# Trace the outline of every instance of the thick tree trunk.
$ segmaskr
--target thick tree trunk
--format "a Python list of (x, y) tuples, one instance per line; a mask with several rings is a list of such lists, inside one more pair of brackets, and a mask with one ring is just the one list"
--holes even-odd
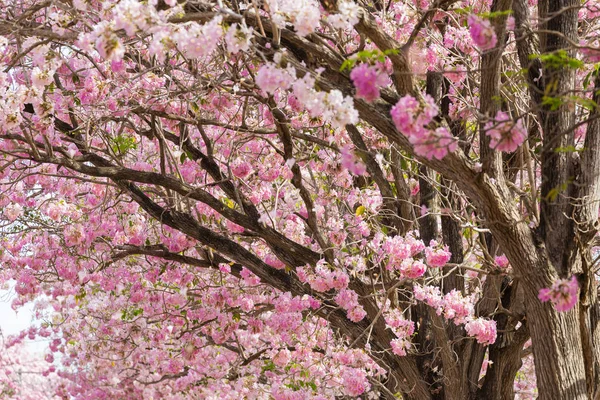
[(567, 312), (558, 312), (552, 304), (540, 302), (537, 297), (539, 289), (550, 286), (556, 277), (554, 270), (543, 245), (533, 243), (534, 236), (523, 223), (518, 223), (511, 239), (497, 230), (495, 236), (508, 256), (515, 269), (523, 274), (526, 319), (531, 333), (536, 371), (536, 376), (541, 400), (586, 399), (587, 393), (582, 343), (579, 327), (579, 312), (577, 308)]

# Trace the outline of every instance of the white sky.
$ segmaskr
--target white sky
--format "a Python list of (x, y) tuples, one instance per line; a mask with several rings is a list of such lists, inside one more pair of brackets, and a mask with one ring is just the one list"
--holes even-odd
[[(26, 329), (35, 322), (33, 316), (33, 304), (28, 304), (22, 307), (16, 312), (11, 308), (11, 304), (16, 295), (13, 289), (13, 283), (8, 290), (0, 290), (0, 329), (4, 337), (18, 333), (23, 330)], [(39, 341), (27, 341), (27, 346), (30, 351), (38, 351), (43, 352), (47, 345), (47, 340), (41, 340)]]

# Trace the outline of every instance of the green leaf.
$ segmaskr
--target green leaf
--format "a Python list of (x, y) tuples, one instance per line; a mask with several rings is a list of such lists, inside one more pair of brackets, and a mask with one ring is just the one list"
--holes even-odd
[(344, 72), (346, 70), (351, 70), (354, 66), (356, 64), (356, 60), (354, 59), (346, 59), (342, 64), (340, 68), (340, 72)]
[(267, 371), (272, 371), (276, 370), (276, 367), (272, 360), (265, 360), (264, 363), (265, 365), (262, 367), (262, 371), (263, 373)]
[(116, 155), (122, 155), (133, 149), (137, 149), (137, 143), (135, 137), (131, 136), (123, 135), (119, 135), (112, 139), (111, 144), (111, 148)]
[(579, 69), (585, 65), (584, 62), (576, 58), (568, 56), (567, 50), (561, 49), (554, 52), (545, 54), (537, 55), (533, 55), (529, 57), (534, 58), (539, 58), (542, 62), (545, 67), (549, 69), (562, 69), (560, 68)]
[(570, 146), (560, 147), (559, 147), (555, 149), (554, 150), (555, 153), (573, 153), (579, 151), (574, 147), (576, 146), (568, 145)]
[(478, 14), (479, 17), (484, 18), (490, 18), (488, 19), (504, 16), (509, 16), (512, 14), (512, 10), (502, 10), (504, 11), (499, 11), (487, 12)]
[(549, 107), (551, 111), (555, 111), (559, 109), (564, 102), (561, 98), (557, 97), (549, 96), (543, 96), (542, 101), (542, 105)]

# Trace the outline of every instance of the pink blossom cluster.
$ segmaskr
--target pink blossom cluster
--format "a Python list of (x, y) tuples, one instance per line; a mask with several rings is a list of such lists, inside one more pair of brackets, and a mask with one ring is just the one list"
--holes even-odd
[(305, 36), (313, 32), (319, 27), (321, 14), (320, 10), (316, 1), (312, 0), (289, 1), (279, 0), (268, 0), (267, 2), (272, 21), (277, 24), (280, 28), (285, 28), (288, 21), (292, 23), (298, 35)]
[(358, 322), (363, 319), (367, 315), (363, 308), (358, 301), (358, 297), (357, 293), (352, 290), (348, 289), (342, 289), (337, 294), (334, 299), (341, 307), (347, 311), (347, 315), (350, 320), (354, 322)]
[(128, 37), (134, 36), (136, 32), (140, 30), (143, 32), (150, 30), (154, 26), (159, 23), (159, 18), (154, 8), (145, 6), (143, 3), (133, 0), (121, 0), (112, 10), (115, 26), (115, 30), (123, 29)]
[[(427, 267), (437, 268), (442, 267), (448, 262), (451, 256), (447, 246), (442, 246), (434, 240), (431, 241), (429, 246), (425, 246), (422, 241), (417, 239), (412, 235), (408, 235), (404, 237), (395, 236), (393, 237), (387, 237), (379, 246), (377, 243), (378, 238), (376, 236), (373, 241), (373, 246), (379, 249), (379, 256), (382, 260), (387, 258), (386, 269), (399, 271), (402, 277), (409, 279), (414, 279), (423, 276)], [(424, 256), (427, 266), (420, 260), (416, 258), (424, 249)]]
[(235, 23), (230, 26), (225, 35), (225, 42), (227, 46), (228, 52), (235, 55), (240, 52), (247, 51), (250, 47), (251, 40), (252, 36), (252, 29), (245, 26), (236, 24)]
[(364, 175), (366, 172), (366, 165), (361, 161), (357, 159), (354, 153), (349, 146), (343, 146), (341, 149), (341, 163), (344, 168), (348, 170), (351, 174), (356, 175)]
[(398, 270), (403, 278), (408, 279), (415, 279), (420, 277), (424, 275), (426, 271), (427, 267), (422, 261), (411, 258), (406, 258), (408, 259), (403, 260)]
[(350, 77), (356, 89), (356, 97), (364, 100), (368, 102), (372, 102), (376, 100), (380, 97), (380, 92), (379, 87), (387, 85), (390, 82), (384, 66), (382, 64), (372, 65), (365, 63), (361, 63), (352, 70)]
[(581, 39), (580, 43), (580, 50), (583, 56), (588, 62), (595, 63), (600, 62), (600, 48), (598, 48), (598, 41), (593, 41), (587, 42)]
[(475, 44), (479, 48), (484, 51), (489, 50), (495, 47), (497, 43), (497, 37), (495, 32), (489, 20), (481, 18), (475, 15), (470, 15), (467, 20), (469, 27), (469, 31), (472, 39)]
[[(417, 239), (411, 235), (407, 235), (406, 237), (396, 236), (390, 237), (386, 237), (380, 246), (380, 251), (382, 256), (386, 256), (388, 260), (386, 267), (388, 270), (399, 269), (403, 261), (409, 258), (414, 257), (424, 250), (425, 246), (422, 241)], [(377, 237), (373, 239), (376, 244)]]
[(347, 369), (343, 375), (343, 385), (345, 393), (349, 396), (356, 397), (361, 395), (370, 388), (370, 384), (364, 371), (352, 369)]
[(221, 25), (222, 20), (222, 16), (215, 16), (212, 20), (205, 24), (189, 24), (186, 29), (180, 29), (173, 33), (173, 40), (179, 49), (190, 58), (200, 58), (205, 57), (213, 53), (216, 49), (223, 37), (223, 29)]
[(12, 203), (5, 207), (4, 206), (3, 213), (4, 215), (9, 221), (14, 222), (23, 212), (23, 208), (20, 204), (16, 203)]
[(311, 117), (316, 118), (321, 118), (328, 122), (335, 128), (343, 127), (348, 124), (354, 124), (358, 122), (359, 118), (358, 112), (354, 107), (353, 99), (349, 96), (344, 96), (342, 92), (338, 90), (331, 90), (329, 93), (315, 90), (315, 79), (307, 73), (303, 78), (295, 80), (292, 85), (292, 91), (296, 100), (305, 107)]
[(494, 258), (495, 264), (498, 268), (502, 270), (507, 270), (505, 269), (509, 268), (510, 264), (507, 257), (504, 255), (499, 255), (501, 256), (497, 256)]
[(415, 328), (414, 322), (406, 319), (399, 310), (395, 309), (387, 313), (385, 317), (386, 324), (397, 337), (391, 341), (390, 345), (391, 345), (393, 353), (400, 356), (405, 356), (410, 348), (411, 346), (410, 337), (413, 335)]
[(231, 171), (235, 177), (242, 179), (246, 178), (251, 172), (252, 170), (252, 165), (246, 161), (240, 160), (236, 161), (231, 167)]
[(324, 261), (322, 260), (313, 268), (309, 266), (305, 267), (300, 267), (296, 269), (299, 279), (303, 282), (307, 282), (315, 290), (322, 292), (326, 292), (332, 289), (342, 290), (346, 288), (349, 282), (349, 277), (343, 269), (337, 268), (332, 268)]
[(492, 320), (486, 320), (482, 318), (475, 318), (474, 313), (474, 299), (471, 297), (464, 297), (458, 290), (453, 290), (442, 297), (440, 287), (415, 285), (413, 288), (414, 298), (427, 304), (436, 310), (437, 315), (443, 315), (445, 319), (453, 321), (456, 325), (460, 324), (464, 324), (468, 334), (476, 338), (479, 343), (492, 344), (496, 338), (496, 323)]
[(443, 298), (443, 315), (448, 320), (453, 320), (455, 324), (464, 324), (474, 313), (474, 307), (472, 298), (462, 296), (461, 292), (454, 289), (448, 293)]
[(91, 33), (85, 38), (95, 45), (95, 47), (101, 57), (107, 60), (121, 60), (125, 54), (125, 49), (120, 38), (115, 34), (112, 25), (107, 21), (103, 21), (103, 23), (97, 25)]
[(265, 64), (260, 67), (256, 74), (255, 80), (258, 87), (268, 94), (274, 94), (277, 89), (286, 90), (292, 83), (293, 78), (290, 71), (278, 68), (273, 64)]
[(414, 150), (417, 155), (430, 159), (434, 158), (441, 159), (445, 157), (447, 153), (455, 151), (457, 147), (457, 141), (445, 127), (439, 127), (434, 129), (428, 126), (439, 111), (435, 101), (429, 95), (425, 95), (422, 105), (416, 98), (408, 95), (401, 98), (398, 102), (391, 110), (391, 115), (396, 128), (409, 139), (410, 143), (414, 146)]
[(434, 240), (432, 240), (429, 246), (425, 248), (425, 252), (426, 260), (428, 266), (436, 268), (442, 267), (451, 259), (451, 254), (449, 250), (447, 245), (442, 247)]
[(465, 329), (468, 335), (476, 338), (477, 342), (481, 344), (488, 345), (493, 344), (495, 341), (497, 336), (496, 323), (495, 321), (482, 318), (477, 318), (472, 320), (471, 320), (465, 324)]
[(444, 304), (440, 288), (435, 286), (427, 285), (423, 286), (418, 284), (413, 286), (414, 299), (424, 302), (436, 310), (436, 312), (439, 316), (442, 313)]
[(569, 279), (557, 279), (550, 288), (544, 288), (539, 291), (538, 298), (543, 302), (551, 301), (554, 305), (557, 311), (563, 312), (571, 310), (574, 307), (578, 300), (578, 294), (579, 286), (576, 277), (573, 276)]
[(500, 110), (496, 115), (493, 121), (488, 122), (485, 126), (486, 135), (490, 137), (490, 147), (497, 150), (505, 152), (513, 152), (524, 142), (527, 137), (527, 132), (520, 119), (516, 122), (512, 121), (508, 114)]
[(338, 1), (337, 5), (338, 13), (336, 14), (331, 14), (327, 17), (327, 21), (336, 29), (350, 29), (359, 22), (359, 16), (360, 8), (354, 1), (351, 0), (347, 1)]

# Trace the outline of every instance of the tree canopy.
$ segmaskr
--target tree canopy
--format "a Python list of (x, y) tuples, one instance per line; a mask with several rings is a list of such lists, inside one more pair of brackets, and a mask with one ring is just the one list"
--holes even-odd
[[(15, 285), (14, 309), (35, 301), (39, 325), (2, 341), (1, 365), (11, 365), (28, 337), (49, 339), (41, 373), (47, 378), (46, 397), (72, 399), (395, 399), (600, 399), (600, 305), (597, 290), (600, 178), (600, 82), (599, 3), (595, 0), (262, 0), (177, 1), (13, 0), (0, 2), (0, 283)], [(41, 385), (18, 385), (14, 374), (1, 372), (0, 398), (26, 398)]]

